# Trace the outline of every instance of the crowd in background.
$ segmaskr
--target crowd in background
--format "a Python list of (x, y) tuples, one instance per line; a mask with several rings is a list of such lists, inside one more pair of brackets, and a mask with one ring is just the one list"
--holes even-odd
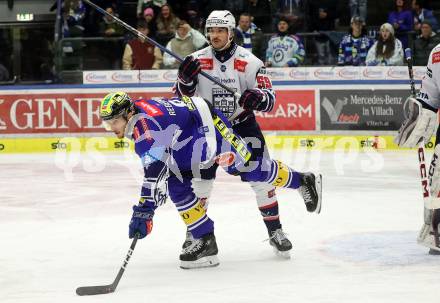
[[(389, 0), (390, 10), (371, 22), (373, 14), (369, 13), (374, 7), (369, 6), (373, 0), (223, 0), (135, 0), (131, 1), (117, 0), (93, 0), (97, 5), (116, 16), (182, 57), (208, 45), (204, 30), (205, 21), (211, 10), (226, 9), (232, 12), (236, 18), (235, 42), (253, 53), (270, 67), (292, 67), (304, 65), (404, 65), (403, 50), (409, 46), (413, 48), (415, 65), (426, 65), (429, 54), (433, 47), (440, 42), (439, 23), (431, 7), (433, 1), (423, 0)], [(81, 0), (63, 0), (62, 5), (62, 22), (60, 30), (62, 38), (95, 37), (105, 38), (98, 48), (84, 55), (83, 50), (86, 44), (73, 41), (63, 45), (63, 51), (70, 52), (75, 56), (81, 56), (90, 63), (94, 57), (96, 62), (108, 61), (107, 67), (113, 69), (169, 69), (178, 67), (176, 60), (152, 45), (133, 37), (115, 20), (96, 11)], [(69, 53), (63, 53), (64, 57), (69, 58)], [(72, 69), (82, 69), (81, 65)]]

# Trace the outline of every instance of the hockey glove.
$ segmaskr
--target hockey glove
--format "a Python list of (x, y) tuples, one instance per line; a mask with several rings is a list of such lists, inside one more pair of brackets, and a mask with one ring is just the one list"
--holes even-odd
[(190, 84), (197, 78), (198, 74), (201, 70), (201, 67), (199, 59), (195, 59), (191, 56), (187, 56), (180, 65), (178, 71), (178, 80), (184, 84)]
[(133, 238), (135, 235), (140, 239), (146, 237), (152, 230), (153, 226), (153, 222), (154, 210), (141, 206), (137, 206), (133, 206), (133, 211), (132, 218), (129, 225), (129, 239)]
[(239, 104), (243, 109), (250, 110), (255, 110), (259, 111), (263, 110), (266, 106), (266, 100), (265, 96), (261, 90), (259, 89), (248, 89), (244, 91), (239, 100)]
[(410, 97), (407, 99), (408, 107), (407, 117), (400, 128), (394, 142), (401, 147), (415, 147), (419, 143), (423, 141), (428, 142), (430, 139), (436, 127), (437, 121), (436, 109), (433, 108), (426, 104), (422, 104), (420, 101)]

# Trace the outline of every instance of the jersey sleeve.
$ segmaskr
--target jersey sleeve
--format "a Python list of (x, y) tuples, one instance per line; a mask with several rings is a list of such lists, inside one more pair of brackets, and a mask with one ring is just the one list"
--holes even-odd
[(297, 37), (293, 35), (289, 36), (296, 42), (297, 46), (296, 50), (293, 51), (292, 58), (291, 58), (287, 61), (287, 65), (290, 67), (296, 67), (300, 65), (304, 60), (305, 54), (305, 49), (303, 44), (299, 37)]
[(440, 108), (440, 90), (439, 86), (440, 76), (440, 43), (431, 52), (428, 60), (427, 69), (422, 81), (421, 89), (417, 95), (417, 99), (426, 103), (431, 106), (435, 108)]

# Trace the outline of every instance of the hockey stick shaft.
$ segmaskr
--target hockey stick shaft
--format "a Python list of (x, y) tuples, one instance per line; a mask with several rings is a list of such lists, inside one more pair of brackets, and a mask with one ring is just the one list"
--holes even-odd
[[(117, 23), (136, 36), (142, 39), (142, 41), (147, 41), (157, 47), (162, 51), (167, 53), (173, 57), (180, 63), (184, 60), (172, 51), (168, 49), (149, 37), (143, 34), (137, 30), (120, 19), (116, 17), (89, 0), (82, 0), (86, 3), (101, 13), (105, 15), (113, 18)], [(239, 99), (240, 95), (232, 89), (219, 81), (213, 77), (202, 70), (200, 74), (221, 87), (234, 95)]]
[(78, 287), (76, 290), (77, 295), (81, 296), (90, 295), (94, 295), (111, 293), (115, 291), (123, 274), (124, 274), (126, 268), (135, 248), (138, 238), (139, 237), (135, 236), (131, 244), (126, 256), (120, 269), (115, 279), (112, 284), (106, 285), (94, 286), (90, 286)]
[[(422, 190), (425, 208), (432, 208), (431, 205), (429, 183), (428, 176), (428, 172), (426, 164), (424, 141), (419, 143), (418, 150), (418, 154), (419, 168), (421, 179)], [(410, 47), (405, 50), (405, 55), (407, 63), (410, 83), (411, 96), (415, 98), (416, 94), (414, 80), (412, 57), (412, 53)]]

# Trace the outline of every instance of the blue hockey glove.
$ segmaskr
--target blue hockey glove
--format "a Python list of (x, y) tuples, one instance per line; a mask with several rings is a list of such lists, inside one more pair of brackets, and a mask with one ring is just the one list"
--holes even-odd
[(191, 56), (187, 56), (180, 65), (178, 71), (178, 77), (179, 81), (185, 83), (183, 84), (188, 84), (196, 80), (197, 76), (201, 69), (200, 61), (197, 59), (195, 59)]
[(239, 101), (239, 105), (243, 108), (249, 110), (255, 110), (259, 111), (264, 109), (264, 107), (266, 107), (265, 101), (265, 97), (262, 91), (258, 89), (246, 89), (241, 96)]
[(129, 237), (131, 240), (136, 234), (138, 238), (141, 239), (147, 236), (152, 230), (153, 226), (153, 222), (154, 210), (145, 207), (133, 205), (133, 211), (132, 218), (129, 225)]

